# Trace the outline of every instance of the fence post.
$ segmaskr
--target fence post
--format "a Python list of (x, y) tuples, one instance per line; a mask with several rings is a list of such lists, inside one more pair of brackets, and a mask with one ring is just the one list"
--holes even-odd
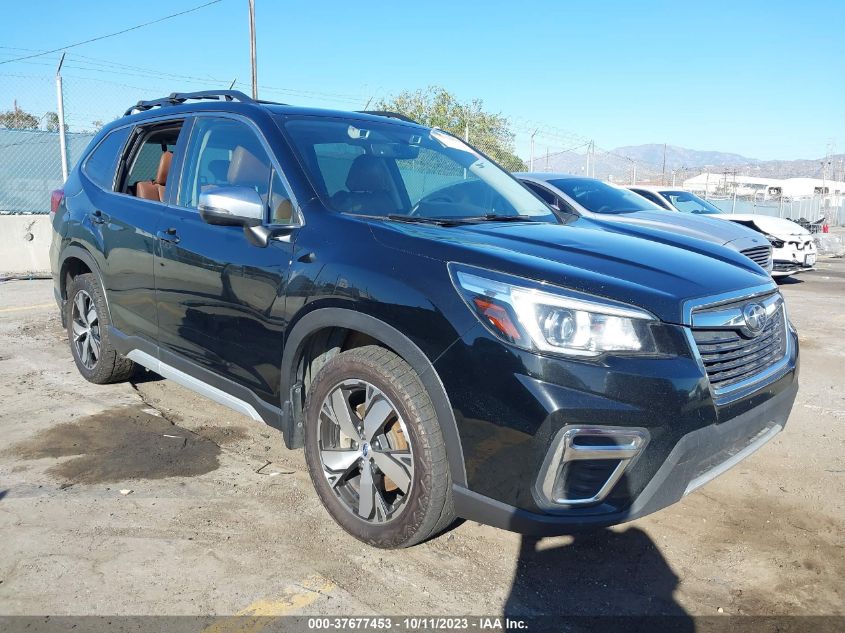
[(65, 57), (65, 53), (63, 53), (57, 68), (56, 75), (57, 105), (58, 128), (59, 136), (61, 159), (61, 163), (63, 182), (67, 180), (68, 176), (68, 161), (66, 145), (65, 127), (62, 79), (60, 72)]

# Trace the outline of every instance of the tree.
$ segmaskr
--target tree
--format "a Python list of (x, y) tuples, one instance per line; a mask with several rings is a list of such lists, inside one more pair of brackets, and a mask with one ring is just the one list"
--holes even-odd
[(525, 164), (514, 152), (514, 134), (510, 129), (509, 121), (503, 115), (486, 112), (480, 99), (464, 102), (458, 101), (456, 97), (440, 86), (431, 86), (423, 90), (406, 91), (378, 103), (377, 109), (397, 112), (430, 127), (438, 127), (463, 139), (468, 130), (469, 143), (477, 147), (509, 171), (525, 170)]
[(21, 109), (15, 104), (14, 109), (0, 113), (0, 127), (11, 129), (38, 129), (40, 120), (39, 118)]
[[(59, 120), (58, 116), (56, 112), (47, 112), (45, 115), (45, 127), (48, 132), (59, 132)], [(64, 125), (65, 133), (69, 129), (67, 124)]]

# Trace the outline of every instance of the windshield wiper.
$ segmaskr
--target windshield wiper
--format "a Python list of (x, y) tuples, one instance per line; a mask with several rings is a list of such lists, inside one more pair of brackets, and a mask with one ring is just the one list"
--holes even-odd
[(416, 216), (397, 214), (388, 214), (385, 218), (389, 220), (400, 222), (424, 224), (428, 224), (447, 227), (450, 226), (456, 226), (466, 223), (464, 218), (443, 218)]
[(535, 216), (523, 215), (507, 215), (501, 214), (490, 213), (479, 216), (473, 216), (460, 218), (461, 221), (470, 222), (483, 222), (487, 221), (496, 222), (536, 222), (537, 220)]

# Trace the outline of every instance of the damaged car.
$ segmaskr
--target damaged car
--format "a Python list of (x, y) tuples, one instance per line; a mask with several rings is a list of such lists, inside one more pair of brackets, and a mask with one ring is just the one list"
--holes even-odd
[(811, 233), (804, 227), (788, 219), (759, 214), (727, 213), (708, 201), (690, 192), (673, 188), (636, 186), (629, 189), (665, 209), (699, 215), (706, 215), (746, 226), (764, 235), (771, 245), (773, 261), (772, 277), (786, 277), (796, 273), (814, 269), (817, 257), (817, 249)]

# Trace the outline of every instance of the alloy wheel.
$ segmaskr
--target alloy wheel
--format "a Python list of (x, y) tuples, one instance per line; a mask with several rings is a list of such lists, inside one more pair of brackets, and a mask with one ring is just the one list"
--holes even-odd
[(94, 368), (100, 356), (100, 330), (98, 317), (93, 299), (85, 290), (79, 290), (73, 299), (72, 320), (72, 330), (73, 344), (80, 362), (89, 370)]
[(406, 426), (397, 409), (383, 391), (363, 380), (345, 380), (333, 388), (325, 398), (320, 409), (317, 432), (322, 469), (331, 489), (349, 512), (367, 522), (381, 524), (392, 520), (402, 512), (413, 484), (414, 472), (412, 447)]

